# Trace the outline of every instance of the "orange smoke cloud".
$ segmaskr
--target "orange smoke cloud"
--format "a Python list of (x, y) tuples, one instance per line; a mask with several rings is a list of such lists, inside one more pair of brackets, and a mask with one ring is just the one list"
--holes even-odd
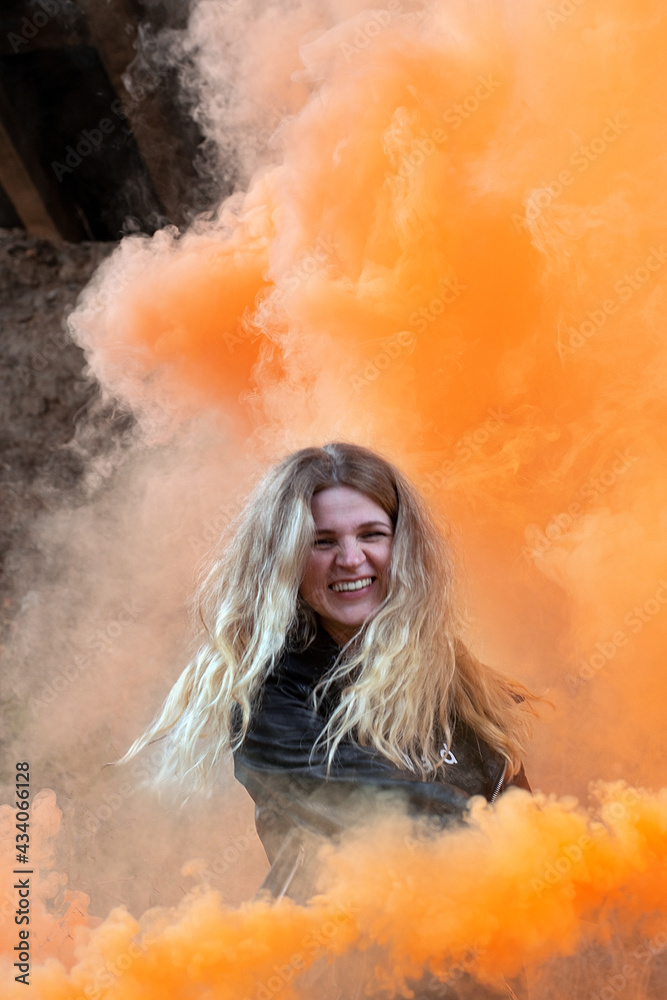
[[(385, 8), (311, 13), (298, 67), (294, 42), (275, 66), (276, 88), (292, 111), (279, 131), (278, 161), (257, 171), (246, 194), (232, 196), (213, 221), (202, 218), (191, 234), (126, 239), (71, 321), (103, 385), (135, 406), (188, 417), (207, 408), (224, 411), (239, 451), (252, 447), (262, 463), (296, 446), (343, 437), (374, 446), (402, 462), (462, 533), (480, 604), (491, 619), (500, 609), (516, 618), (523, 633), (518, 639), (499, 621), (490, 653), (550, 692), (564, 710), (561, 739), (571, 757), (581, 718), (624, 715), (610, 762), (607, 741), (588, 748), (592, 772), (624, 777), (626, 760), (639, 757), (637, 733), (658, 731), (667, 682), (660, 666), (666, 633), (664, 322), (667, 249), (662, 241), (667, 210), (660, 68), (666, 23), (650, 2), (587, 4), (563, 12), (548, 2), (413, 4), (397, 0)], [(200, 3), (190, 29), (209, 75), (225, 24), (214, 4)], [(237, 20), (250, 67), (260, 65), (268, 36)], [(638, 780), (661, 781), (652, 745), (635, 773)], [(273, 11), (275, 31), (287, 33), (290, 15)], [(221, 125), (210, 115), (211, 138), (224, 142)], [(257, 85), (267, 101), (265, 74)]]
[[(177, 998), (192, 994), (229, 1000), (312, 996), (313, 970), (317, 970), (320, 993), (327, 963), (355, 954), (371, 957), (357, 967), (368, 983), (392, 996), (428, 969), (438, 981), (453, 986), (466, 972), (493, 986), (556, 955), (565, 957), (586, 946), (626, 944), (625, 979), (640, 981), (651, 960), (667, 948), (667, 884), (663, 861), (667, 800), (664, 794), (650, 795), (619, 783), (596, 787), (597, 806), (588, 813), (574, 804), (516, 791), (504, 796), (493, 809), (479, 799), (464, 827), (443, 834), (396, 814), (349, 836), (342, 849), (323, 848), (321, 891), (307, 907), (285, 899), (275, 904), (260, 900), (232, 910), (223, 906), (217, 894), (207, 889), (190, 894), (176, 910), (150, 910), (137, 921), (120, 907), (96, 928), (53, 920), (48, 934), (37, 935), (41, 959), (63, 943), (52, 936), (68, 929), (74, 957), (33, 965), (31, 981), (39, 999), (144, 997)], [(41, 808), (57, 827), (57, 811), (51, 801)], [(22, 996), (18, 985), (5, 996)], [(5, 928), (6, 944), (11, 945), (12, 931)]]

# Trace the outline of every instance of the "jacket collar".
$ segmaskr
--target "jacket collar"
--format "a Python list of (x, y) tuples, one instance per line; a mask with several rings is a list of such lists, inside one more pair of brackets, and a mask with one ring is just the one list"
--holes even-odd
[(305, 649), (296, 649), (287, 647), (284, 653), (280, 667), (280, 675), (289, 676), (301, 682), (308, 682), (313, 688), (331, 666), (342, 649), (323, 627), (317, 618), (317, 629), (314, 639)]

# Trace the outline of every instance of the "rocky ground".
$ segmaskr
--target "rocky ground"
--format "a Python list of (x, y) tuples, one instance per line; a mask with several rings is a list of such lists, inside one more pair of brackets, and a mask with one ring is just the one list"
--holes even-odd
[(12, 618), (22, 594), (13, 585), (12, 567), (31, 544), (29, 527), (37, 514), (76, 496), (84, 469), (84, 455), (99, 453), (122, 434), (130, 418), (109, 408), (100, 408), (97, 384), (86, 375), (84, 353), (68, 338), (64, 321), (100, 261), (113, 249), (114, 243), (57, 243), (29, 236), (22, 230), (0, 230), (0, 633)]

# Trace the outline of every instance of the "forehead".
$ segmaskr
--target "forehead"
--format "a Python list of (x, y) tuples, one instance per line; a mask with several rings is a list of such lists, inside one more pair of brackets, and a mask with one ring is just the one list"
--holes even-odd
[(324, 489), (313, 496), (311, 507), (316, 530), (339, 530), (345, 528), (356, 527), (366, 523), (379, 522), (391, 527), (391, 520), (388, 514), (372, 499), (360, 491), (348, 486), (335, 486)]

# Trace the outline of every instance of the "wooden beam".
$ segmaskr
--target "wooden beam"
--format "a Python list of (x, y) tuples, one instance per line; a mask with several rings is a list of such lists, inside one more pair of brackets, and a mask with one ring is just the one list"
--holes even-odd
[[(57, 48), (87, 44), (84, 17), (73, 4), (67, 5), (60, 0), (45, 0), (48, 12), (39, 4), (12, 4), (12, 11), (1, 13), (2, 31), (0, 38), (0, 56), (4, 57), (28, 53), (43, 49)], [(66, 6), (67, 12), (62, 14)]]
[(59, 240), (61, 236), (56, 225), (47, 208), (38, 189), (33, 182), (1, 120), (0, 123), (0, 182), (27, 231), (37, 237)]
[(188, 179), (181, 163), (172, 129), (160, 108), (160, 83), (157, 78), (149, 79), (145, 87), (140, 87), (135, 95), (128, 92), (122, 77), (136, 56), (134, 40), (137, 36), (137, 18), (128, 0), (107, 0), (106, 4), (98, 0), (79, 0), (79, 5), (85, 14), (92, 42), (96, 47), (110, 81), (121, 101), (142, 157), (151, 177), (156, 192), (170, 220), (178, 225), (184, 221), (184, 204), (187, 200)]

